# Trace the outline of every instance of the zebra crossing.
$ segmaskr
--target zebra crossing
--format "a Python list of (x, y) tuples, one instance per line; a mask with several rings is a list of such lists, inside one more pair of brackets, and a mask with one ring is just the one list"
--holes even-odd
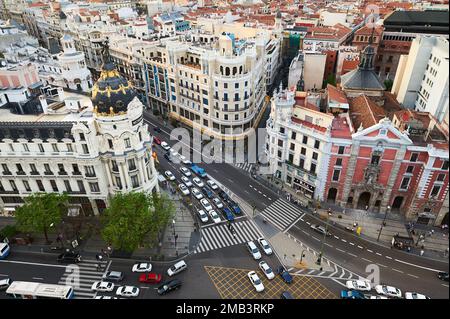
[(323, 258), (323, 262), (328, 264), (334, 270), (329, 270), (325, 271), (317, 269), (308, 269), (306, 268), (298, 270), (291, 269), (289, 270), (292, 274), (306, 276), (314, 277), (327, 278), (339, 280), (352, 280), (361, 279), (361, 276), (325, 258)]
[(264, 209), (260, 214), (268, 221), (281, 231), (285, 230), (301, 217), (301, 216), (305, 214), (296, 207), (283, 199), (279, 199)]
[(201, 240), (194, 253), (201, 253), (240, 244), (263, 237), (260, 232), (256, 227), (255, 224), (248, 220), (238, 222), (234, 222), (233, 225), (236, 236), (233, 236), (228, 228), (227, 224), (222, 224), (203, 228)]
[[(57, 284), (64, 285), (69, 285), (73, 287), (75, 295), (74, 299), (89, 299), (95, 296), (96, 292), (91, 290), (92, 284), (96, 281), (101, 281), (105, 269), (107, 269), (108, 263), (107, 261), (99, 262), (95, 260), (81, 260), (83, 261), (75, 265), (68, 265), (65, 272)], [(103, 270), (97, 270), (97, 264), (101, 264)]]
[(245, 162), (243, 163), (234, 163), (234, 166), (245, 171), (250, 172), (252, 171), (254, 164), (245, 163)]

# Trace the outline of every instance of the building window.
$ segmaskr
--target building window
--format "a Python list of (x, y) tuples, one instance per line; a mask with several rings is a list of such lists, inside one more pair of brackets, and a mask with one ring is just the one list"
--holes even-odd
[(89, 154), (89, 150), (87, 144), (82, 144), (83, 154)]
[(38, 146), (40, 152), (43, 153), (44, 153), (44, 150), (43, 145), (39, 143)]
[(131, 176), (131, 180), (133, 188), (139, 187), (139, 179), (137, 175), (133, 175), (135, 176)]
[(63, 164), (58, 164), (59, 173), (61, 173), (65, 174), (65, 172), (66, 174), (65, 169)]
[(278, 141), (278, 145), (279, 147), (283, 147), (283, 140), (279, 139)]
[(52, 143), (52, 148), (54, 152), (59, 152), (58, 145), (56, 143)]
[(281, 134), (285, 134), (285, 128), (284, 127), (280, 127), (279, 133), (280, 132)]
[(319, 159), (318, 158), (318, 153), (314, 152), (313, 153), (312, 158), (315, 160)]
[(29, 184), (28, 181), (23, 181), (23, 184), (26, 191), (31, 192), (31, 189)]
[(445, 176), (447, 175), (443, 174), (439, 174), (437, 177), (437, 181), (442, 182), (445, 180)]
[(305, 161), (303, 158), (300, 158), (299, 163), (299, 167), (302, 169), (304, 169), (304, 165)]
[(79, 190), (81, 193), (85, 193), (85, 189), (83, 181), (79, 180), (77, 182)]
[(339, 146), (338, 150), (338, 154), (344, 154), (345, 148), (345, 146)]
[(115, 160), (112, 160), (111, 162), (112, 166), (112, 170), (113, 172), (117, 172), (119, 171), (117, 163)]
[(27, 144), (23, 144), (23, 147), (25, 152), (29, 152), (29, 148)]
[(288, 160), (291, 164), (292, 162), (293, 164), (294, 156), (293, 154), (289, 154)]
[(45, 190), (45, 189), (41, 180), (36, 180), (36, 183), (38, 187), (39, 191), (44, 192)]
[(412, 178), (408, 177), (404, 177), (401, 183), (400, 188), (400, 189), (405, 190), (407, 190), (409, 186), (410, 180)]
[(116, 184), (119, 189), (122, 189), (123, 188), (122, 185), (120, 177), (116, 176), (115, 178)]
[(307, 144), (308, 142), (308, 137), (307, 136), (303, 136), (302, 144), (303, 142), (303, 144)]
[(314, 148), (317, 149), (321, 148), (320, 147), (320, 141), (319, 140), (315, 140)]
[(113, 149), (113, 141), (110, 139), (108, 139), (108, 141), (109, 149)]
[(296, 140), (296, 132), (292, 132), (291, 135), (291, 139)]
[(295, 145), (296, 144), (292, 143), (290, 145), (290, 150), (295, 151)]
[(332, 180), (335, 181), (339, 181), (340, 174), (340, 170), (334, 170)]
[(440, 185), (434, 185), (430, 194), (431, 197), (436, 196), (438, 196), (440, 192), (442, 186)]
[(84, 133), (81, 133), (79, 134), (80, 138), (81, 141), (85, 141), (85, 137)]
[(282, 157), (282, 153), (279, 149), (278, 151), (278, 158), (281, 159)]
[(74, 175), (80, 175), (81, 173), (77, 164), (72, 164), (73, 172)]
[(73, 149), (72, 144), (68, 143), (66, 144), (67, 146), (67, 152), (73, 152)]
[(316, 170), (316, 164), (315, 163), (311, 163), (310, 173), (311, 172), (313, 174), (315, 174)]
[(17, 192), (18, 190), (16, 185), (14, 181), (15, 180), (9, 180), (10, 185), (13, 191)]
[(126, 149), (127, 148), (131, 148), (131, 143), (129, 138), (125, 138), (124, 141)]
[(55, 180), (50, 180), (50, 182), (52, 189), (54, 192), (58, 192), (58, 188)]
[(414, 167), (415, 166), (409, 165), (406, 170), (406, 173), (408, 173), (412, 174), (414, 169)]
[(418, 153), (412, 153), (410, 159), (411, 162), (417, 162), (418, 157)]
[(306, 148), (302, 147), (301, 149), (301, 153), (302, 155), (306, 155)]
[(34, 164), (30, 164), (31, 173), (34, 174), (32, 173), (37, 174), (38, 173), (36, 167), (36, 165)]
[(100, 192), (100, 191), (98, 183), (89, 183), (89, 185), (91, 192), (96, 193)]
[(373, 156), (372, 154), (371, 160), (371, 164), (374, 165), (378, 165), (380, 160), (380, 155), (374, 154)]
[(449, 168), (449, 161), (447, 160), (445, 160), (442, 165), (442, 169), (444, 170), (448, 170)]
[(336, 160), (336, 164), (334, 165), (338, 166), (342, 166), (342, 158), (337, 158)]
[(136, 169), (135, 160), (133, 159), (129, 159), (131, 160), (128, 160), (129, 171), (137, 170)]

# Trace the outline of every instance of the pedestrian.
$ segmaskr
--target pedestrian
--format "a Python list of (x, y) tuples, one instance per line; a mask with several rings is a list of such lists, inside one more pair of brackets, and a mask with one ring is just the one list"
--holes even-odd
[(431, 235), (435, 234), (434, 233), (434, 229), (431, 230)]
[(421, 249), (420, 254), (420, 256), (423, 256), (424, 252), (424, 249)]
[(369, 206), (367, 204), (365, 207), (366, 212), (368, 210)]
[(411, 251), (411, 247), (409, 245), (407, 248), (408, 253), (409, 252)]

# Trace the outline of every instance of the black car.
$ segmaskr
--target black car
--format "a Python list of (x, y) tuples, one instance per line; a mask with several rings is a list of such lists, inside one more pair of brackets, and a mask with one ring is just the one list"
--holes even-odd
[(286, 291), (284, 291), (281, 295), (281, 299), (295, 299), (291, 294), (290, 292)]
[(154, 131), (160, 133), (161, 131), (162, 130), (158, 127), (154, 127)]
[(228, 195), (225, 191), (220, 191), (219, 194), (219, 196), (222, 200), (227, 201), (230, 199)]
[(81, 256), (79, 253), (73, 252), (66, 252), (61, 254), (57, 257), (57, 261), (61, 263), (77, 263), (81, 261)]
[(293, 279), (291, 275), (289, 273), (283, 266), (279, 266), (277, 270), (277, 274), (279, 274), (282, 278), (284, 282), (288, 284), (292, 283)]
[(448, 283), (449, 279), (449, 273), (445, 272), (440, 272), (438, 273), (438, 277), (440, 280), (447, 281)]
[(174, 290), (175, 290), (179, 289), (182, 285), (182, 283), (180, 280), (176, 279), (173, 280), (169, 281), (168, 281), (164, 283), (160, 286), (158, 287), (157, 292), (160, 295), (164, 295)]

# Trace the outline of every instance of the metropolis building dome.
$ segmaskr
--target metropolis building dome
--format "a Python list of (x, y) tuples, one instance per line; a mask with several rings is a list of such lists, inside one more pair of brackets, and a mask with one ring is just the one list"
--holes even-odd
[(92, 100), (95, 113), (109, 115), (122, 114), (127, 111), (127, 108), (130, 103), (136, 96), (136, 94), (130, 82), (120, 75), (113, 62), (109, 61), (102, 66), (102, 71), (98, 80), (93, 86), (91, 100)]

